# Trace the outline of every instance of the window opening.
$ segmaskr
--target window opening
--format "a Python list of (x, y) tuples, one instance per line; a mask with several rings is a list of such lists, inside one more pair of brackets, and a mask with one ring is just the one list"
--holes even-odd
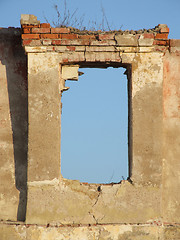
[(71, 81), (66, 81), (66, 86), (71, 88), (67, 92), (63, 92), (62, 97), (62, 102), (61, 139), (61, 170), (63, 177), (74, 180), (80, 180), (81, 182), (96, 183), (104, 183), (119, 182), (123, 179), (127, 179), (128, 175), (128, 96), (127, 77), (123, 74), (126, 69), (120, 68), (113, 68), (112, 67), (105, 69), (83, 68), (79, 69), (85, 74), (79, 77), (79, 82)]

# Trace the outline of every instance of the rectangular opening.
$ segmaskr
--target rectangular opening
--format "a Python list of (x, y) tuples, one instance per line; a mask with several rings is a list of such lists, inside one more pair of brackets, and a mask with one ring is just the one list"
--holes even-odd
[(61, 170), (63, 177), (74, 180), (78, 180), (82, 182), (95, 183), (105, 183), (107, 184), (113, 182), (118, 183), (123, 179), (127, 179), (129, 175), (128, 130), (128, 87), (127, 76), (123, 74), (125, 70), (124, 68), (114, 68), (110, 67), (105, 69), (95, 68), (83, 68), (79, 69), (85, 74), (79, 77), (79, 82), (71, 81), (66, 81), (66, 87), (70, 87), (70, 89), (62, 94), (62, 109), (61, 132)]

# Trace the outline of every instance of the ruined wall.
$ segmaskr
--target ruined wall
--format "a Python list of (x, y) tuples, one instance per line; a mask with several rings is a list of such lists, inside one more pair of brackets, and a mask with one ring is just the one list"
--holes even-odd
[(1, 93), (0, 98), (0, 169), (0, 219), (17, 221), (17, 220), (24, 220), (26, 208), (27, 177), (26, 168), (27, 170), (27, 144), (28, 146), (27, 131), (28, 114), (27, 103), (28, 99), (27, 92), (27, 58), (21, 44), (21, 30), (11, 28), (7, 29), (0, 29), (0, 89)]
[(163, 211), (164, 221), (169, 222), (179, 222), (180, 216), (180, 194), (178, 194), (180, 182), (180, 162), (178, 161), (180, 154), (180, 97), (180, 40), (170, 40), (170, 53), (166, 53), (164, 60), (164, 71), (163, 94), (164, 99), (163, 104), (163, 112), (164, 110), (163, 119), (163, 136), (164, 134), (163, 143), (163, 176), (162, 180), (163, 186), (163, 194), (162, 198), (163, 202)]
[[(25, 15), (21, 20), (22, 28), (22, 43), (25, 53), (21, 47), (20, 30), (12, 30), (9, 46), (3, 38), (2, 43), (8, 49), (16, 50), (14, 55), (4, 55), (10, 57), (8, 61), (1, 61), (4, 74), (2, 78), (4, 91), (2, 101), (6, 104), (4, 109), (8, 117), (7, 128), (1, 131), (2, 136), (9, 137), (11, 156), (6, 148), (1, 147), (0, 154), (4, 151), (7, 156), (2, 158), (1, 162), (10, 166), (6, 171), (2, 167), (0, 171), (4, 180), (7, 175), (5, 184), (11, 188), (14, 192), (9, 191), (2, 186), (0, 207), (4, 210), (0, 213), (2, 221), (0, 225), (0, 235), (4, 240), (11, 239), (73, 239), (180, 239), (180, 212), (178, 191), (179, 183), (179, 134), (179, 94), (180, 58), (179, 40), (168, 40), (168, 34), (169, 30), (166, 25), (159, 25), (153, 29), (141, 31), (88, 32), (70, 28), (53, 28), (48, 24), (40, 24), (34, 16)], [(60, 170), (60, 142), (61, 120), (61, 96), (66, 89), (65, 80), (78, 79), (78, 69), (86, 67), (110, 67), (125, 67), (128, 80), (129, 92), (129, 180), (117, 184), (87, 184), (72, 180), (64, 179)], [(17, 86), (10, 92), (8, 85), (13, 83)], [(6, 77), (10, 70), (12, 76), (10, 80)], [(21, 196), (18, 203), (18, 193), (17, 189), (21, 191)], [(9, 202), (8, 209), (4, 209), (5, 202)], [(11, 70), (7, 68), (9, 60), (11, 64)], [(16, 39), (18, 50), (14, 44), (14, 39)], [(26, 222), (14, 224), (17, 220)], [(14, 111), (11, 110), (11, 106), (14, 102)], [(6, 115), (1, 114), (3, 121)], [(21, 181), (18, 188), (18, 178)], [(11, 226), (6, 221), (11, 220)], [(6, 65), (6, 70), (2, 65)]]

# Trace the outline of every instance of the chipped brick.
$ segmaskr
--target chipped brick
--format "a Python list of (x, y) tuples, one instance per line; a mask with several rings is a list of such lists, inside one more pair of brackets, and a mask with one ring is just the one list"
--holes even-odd
[(40, 39), (40, 35), (38, 34), (22, 34), (22, 39)]
[(63, 40), (52, 40), (52, 45), (61, 45), (62, 41)]
[(67, 49), (71, 51), (75, 51), (76, 47), (75, 49), (75, 46), (67, 46)]
[(23, 33), (28, 34), (32, 33), (31, 32), (31, 29), (33, 28), (29, 28), (27, 27), (23, 29)]
[(132, 35), (128, 34), (130, 35), (124, 35), (119, 34), (115, 35), (115, 40), (117, 41), (117, 45), (124, 46), (138, 46), (138, 41), (136, 37), (137, 36)]
[(32, 33), (50, 33), (50, 28), (32, 28)]
[(168, 46), (169, 44), (169, 40), (154, 40), (153, 45), (159, 45)]
[(44, 28), (50, 28), (50, 24), (48, 23), (43, 23), (39, 25), (41, 26), (39, 27)]
[(65, 39), (78, 39), (78, 35), (76, 34), (61, 34), (60, 38)]
[(51, 33), (69, 33), (70, 31), (70, 29), (68, 28), (51, 28)]
[(41, 38), (44, 39), (58, 39), (59, 37), (59, 35), (57, 34), (41, 34)]
[(112, 34), (99, 34), (98, 38), (99, 36), (99, 40), (105, 40), (105, 39), (109, 40), (113, 40), (115, 35), (114, 33)]
[(143, 34), (144, 38), (153, 38), (154, 40), (154, 34), (152, 33), (145, 33)]
[(161, 28), (160, 31), (160, 33), (169, 33), (169, 28), (167, 27), (163, 28)]
[(31, 45), (29, 44), (33, 41), (31, 40), (27, 39), (29, 40), (23, 40), (23, 42), (22, 42), (24, 46), (27, 45)]
[(81, 39), (96, 39), (95, 35), (79, 35), (78, 38)]
[(157, 33), (157, 36), (156, 34), (155, 39), (168, 39), (168, 34), (164, 33)]

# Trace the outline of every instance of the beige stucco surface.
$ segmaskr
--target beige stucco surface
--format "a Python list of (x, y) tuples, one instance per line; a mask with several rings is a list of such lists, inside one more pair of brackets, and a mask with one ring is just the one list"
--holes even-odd
[(164, 83), (163, 90), (164, 88), (163, 96), (164, 94), (163, 111), (164, 111), (163, 118), (163, 134), (164, 138), (163, 143), (163, 177), (162, 181), (163, 185), (163, 193), (162, 197), (163, 205), (163, 216), (165, 221), (170, 222), (174, 222), (178, 223), (180, 220), (180, 196), (179, 192), (180, 178), (180, 164), (179, 160), (180, 152), (180, 54), (171, 54), (171, 55), (167, 53), (164, 60)]
[(113, 224), (109, 225), (89, 226), (63, 226), (59, 227), (47, 226), (49, 227), (43, 226), (38, 226), (16, 225), (0, 224), (0, 234), (2, 240), (25, 240), (23, 239), (32, 240), (55, 240), (53, 239), (59, 240), (63, 240), (67, 239), (72, 240), (76, 239), (77, 240), (92, 240), (96, 239), (103, 240), (160, 240), (179, 240), (180, 236), (180, 228), (178, 227), (167, 226), (147, 225), (133, 225), (125, 224), (127, 225)]
[[(121, 223), (125, 222), (132, 223), (141, 223), (151, 221), (160, 217), (160, 197), (162, 149), (162, 97), (163, 63), (161, 53), (155, 53), (123, 54), (122, 61), (125, 59), (127, 64), (132, 64), (132, 106), (133, 111), (132, 118), (133, 139), (132, 176), (133, 184), (127, 181), (113, 185), (103, 185), (98, 192), (98, 185), (87, 186), (75, 181), (63, 179), (60, 174), (60, 138), (59, 140), (61, 104), (60, 106), (61, 68), (62, 54), (54, 53), (28, 53), (29, 92), (29, 143), (30, 149), (29, 154), (28, 177), (28, 190), (27, 222), (32, 223), (46, 224), (50, 222), (61, 223)], [(37, 202), (37, 198), (44, 199), (43, 203)], [(112, 61), (114, 56), (108, 53)], [(31, 103), (37, 104), (36, 109)], [(57, 100), (53, 99), (57, 96)], [(104, 54), (103, 51), (100, 56)]]

